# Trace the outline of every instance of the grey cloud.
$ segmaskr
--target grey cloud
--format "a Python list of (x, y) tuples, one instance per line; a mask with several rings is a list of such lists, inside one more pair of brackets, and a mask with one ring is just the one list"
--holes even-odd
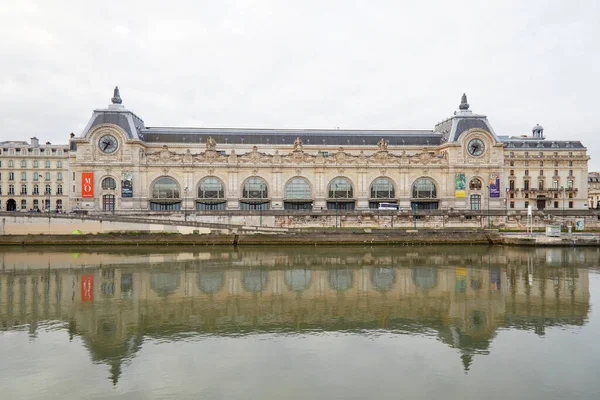
[(24, 139), (37, 135), (42, 141), (67, 142), (69, 132), (79, 133), (93, 109), (107, 105), (113, 87), (119, 84), (125, 105), (144, 118), (148, 126), (175, 125), (259, 127), (432, 128), (435, 123), (451, 115), (465, 91), (474, 111), (487, 114), (500, 135), (525, 134), (537, 123), (544, 125), (548, 138), (563, 139), (576, 138), (588, 146), (591, 157), (590, 170), (600, 170), (600, 145), (594, 135), (600, 120), (595, 106), (600, 84), (596, 76), (600, 55), (597, 51), (599, 2), (528, 1), (482, 2), (311, 1), (297, 2), (261, 1), (146, 2), (96, 3), (72, 1), (9, 1), (0, 14), (0, 36), (11, 39), (0, 41), (2, 60), (0, 64), (0, 140)]

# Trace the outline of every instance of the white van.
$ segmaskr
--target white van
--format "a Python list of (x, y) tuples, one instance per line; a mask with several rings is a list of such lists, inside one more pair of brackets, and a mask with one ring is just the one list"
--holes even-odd
[(378, 210), (398, 210), (398, 205), (395, 203), (379, 203)]

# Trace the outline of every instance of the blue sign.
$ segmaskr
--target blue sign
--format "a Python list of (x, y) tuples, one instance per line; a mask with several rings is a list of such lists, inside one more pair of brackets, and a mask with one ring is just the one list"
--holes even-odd
[(123, 180), (121, 186), (122, 190), (121, 191), (121, 197), (124, 198), (129, 198), (133, 197), (133, 192), (132, 181), (130, 180)]

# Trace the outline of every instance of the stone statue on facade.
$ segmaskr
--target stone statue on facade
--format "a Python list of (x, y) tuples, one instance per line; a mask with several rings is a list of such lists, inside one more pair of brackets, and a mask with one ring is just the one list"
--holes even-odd
[(207, 138), (206, 145), (207, 150), (215, 150), (216, 146), (216, 141), (211, 137), (213, 136), (210, 136)]
[(294, 150), (295, 152), (299, 151), (303, 151), (303, 145), (301, 139), (298, 137), (297, 137), (294, 142)]
[(379, 151), (387, 151), (388, 146), (388, 142), (383, 138), (381, 138), (377, 144), (378, 146)]

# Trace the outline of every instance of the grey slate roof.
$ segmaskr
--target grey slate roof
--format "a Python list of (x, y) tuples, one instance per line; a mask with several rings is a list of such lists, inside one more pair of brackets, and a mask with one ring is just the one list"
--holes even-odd
[(355, 146), (360, 145), (376, 146), (382, 137), (392, 146), (435, 146), (441, 144), (441, 134), (430, 130), (347, 130), (299, 129), (270, 129), (218, 128), (171, 128), (149, 127), (140, 132), (140, 138), (147, 143), (205, 143), (210, 136), (219, 144), (282, 145), (292, 145), (298, 137), (304, 145), (347, 146), (351, 145)]
[(543, 149), (553, 149), (551, 148), (560, 149), (586, 149), (580, 141), (559, 141), (537, 140), (526, 139), (524, 140), (514, 139), (512, 138), (507, 140), (503, 140), (506, 149), (525, 150), (533, 149), (534, 151), (536, 148)]

